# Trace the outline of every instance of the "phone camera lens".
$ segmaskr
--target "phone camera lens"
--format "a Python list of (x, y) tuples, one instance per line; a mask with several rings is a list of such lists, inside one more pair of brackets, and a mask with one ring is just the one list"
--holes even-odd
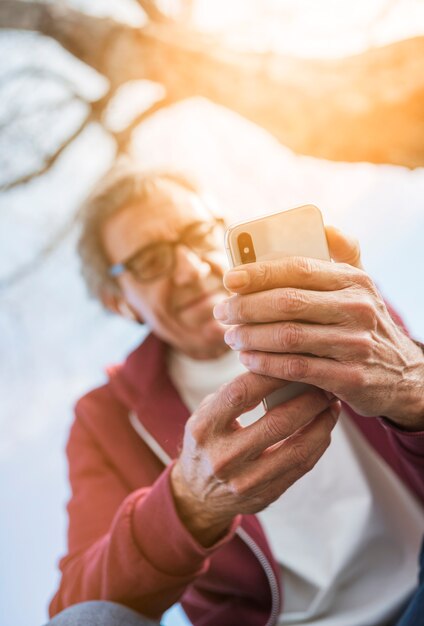
[(243, 232), (237, 237), (238, 245), (242, 264), (256, 261), (256, 257), (252, 239), (249, 233)]

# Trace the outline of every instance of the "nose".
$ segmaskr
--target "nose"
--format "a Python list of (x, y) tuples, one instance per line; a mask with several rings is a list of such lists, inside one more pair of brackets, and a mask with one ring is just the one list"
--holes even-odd
[(188, 247), (182, 244), (176, 245), (175, 254), (175, 265), (173, 273), (173, 280), (175, 284), (180, 286), (204, 279), (211, 271), (209, 263), (200, 257)]

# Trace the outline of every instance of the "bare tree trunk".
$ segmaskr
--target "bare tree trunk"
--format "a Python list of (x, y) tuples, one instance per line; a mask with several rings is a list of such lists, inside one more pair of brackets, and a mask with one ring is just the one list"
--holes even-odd
[(413, 167), (424, 165), (424, 37), (413, 38), (340, 60), (309, 60), (280, 55), (236, 52), (221, 48), (216, 40), (171, 23), (151, 23), (139, 30), (109, 19), (96, 18), (68, 8), (40, 2), (0, 0), (0, 27), (36, 30), (56, 40), (73, 55), (97, 70), (110, 80), (112, 91), (127, 80), (148, 79), (156, 81), (165, 86), (169, 102), (200, 95), (237, 112), (268, 130), (281, 142), (298, 153), (334, 160), (390, 163)]

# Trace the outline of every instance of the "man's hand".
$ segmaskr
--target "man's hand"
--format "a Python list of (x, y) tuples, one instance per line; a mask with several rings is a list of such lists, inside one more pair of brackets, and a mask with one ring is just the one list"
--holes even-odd
[(393, 321), (371, 278), (361, 268), (359, 244), (330, 226), (326, 231), (332, 258), (342, 262), (334, 263), (299, 257), (291, 257), (245, 265), (240, 269), (228, 271), (225, 278), (226, 287), (237, 294), (215, 307), (215, 316), (227, 325), (236, 325), (227, 331), (225, 339), (232, 348), (241, 351), (240, 360), (251, 371), (288, 380), (306, 382), (326, 390), (348, 403), (355, 411), (365, 416), (384, 415), (403, 428), (414, 430), (424, 429), (424, 358), (422, 352)]
[(247, 427), (242, 427), (237, 420), (241, 414), (253, 408), (268, 394), (282, 386), (281, 380), (247, 372), (222, 387), (214, 394), (207, 397), (188, 421), (186, 425), (182, 452), (171, 473), (172, 487), (179, 516), (196, 539), (205, 546), (211, 545), (224, 533), (236, 515), (256, 513), (278, 498), (283, 492), (312, 468), (329, 445), (332, 430), (340, 413), (340, 403), (330, 395), (315, 388), (266, 412), (262, 418)]

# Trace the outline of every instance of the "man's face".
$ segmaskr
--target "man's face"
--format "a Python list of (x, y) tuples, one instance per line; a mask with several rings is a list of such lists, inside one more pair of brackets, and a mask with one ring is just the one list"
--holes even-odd
[[(224, 352), (226, 347), (223, 337), (225, 330), (213, 317), (213, 306), (228, 295), (221, 282), (226, 267), (222, 241), (220, 248), (214, 251), (197, 254), (184, 245), (177, 245), (175, 249), (175, 262), (169, 274), (148, 282), (140, 282), (131, 271), (126, 271), (117, 278), (122, 294), (122, 300), (130, 308), (137, 318), (144, 320), (153, 332), (171, 346), (195, 358), (213, 358)], [(211, 222), (214, 218), (197, 196), (175, 185), (170, 185), (144, 204), (129, 206), (107, 219), (103, 227), (102, 234), (104, 247), (111, 264), (125, 261), (144, 246), (165, 241), (175, 241), (192, 222), (202, 221)]]

